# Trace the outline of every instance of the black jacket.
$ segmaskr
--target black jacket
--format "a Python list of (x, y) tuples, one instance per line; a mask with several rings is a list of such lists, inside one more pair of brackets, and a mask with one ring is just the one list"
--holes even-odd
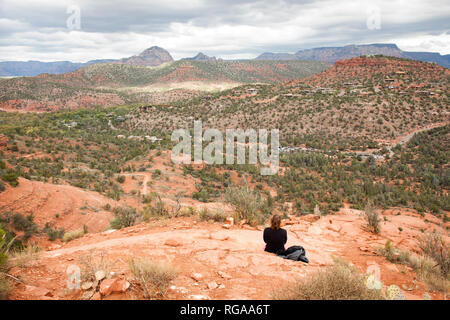
[(264, 241), (266, 244), (265, 251), (273, 253), (275, 253), (280, 250), (284, 250), (284, 245), (287, 241), (287, 233), (285, 229), (281, 229), (275, 230), (268, 227), (264, 230), (263, 237)]
[(301, 246), (292, 246), (285, 250), (279, 250), (276, 254), (282, 258), (297, 261), (301, 261), (306, 263), (310, 263), (306, 255), (305, 249)]

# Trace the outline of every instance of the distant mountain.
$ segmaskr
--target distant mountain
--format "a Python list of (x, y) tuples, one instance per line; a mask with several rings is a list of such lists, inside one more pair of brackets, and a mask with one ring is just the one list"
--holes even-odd
[(381, 55), (412, 59), (427, 62), (433, 62), (450, 69), (450, 55), (440, 55), (439, 53), (423, 52), (411, 52), (403, 51), (394, 44), (369, 44), (367, 45), (349, 45), (341, 47), (323, 47), (301, 50), (293, 54), (285, 53), (265, 53), (254, 59), (259, 60), (314, 60), (332, 63), (339, 60), (347, 59), (364, 55)]
[(75, 63), (67, 61), (46, 62), (34, 61), (12, 61), (0, 62), (0, 76), (35, 76), (43, 73), (58, 74), (64, 73), (71, 72), (86, 66), (97, 63), (106, 63), (114, 60), (93, 60), (85, 63)]
[(172, 62), (174, 60), (168, 51), (162, 48), (157, 46), (152, 47), (145, 50), (137, 56), (133, 56), (128, 58), (124, 58), (113, 62), (114, 63), (134, 65), (145, 66), (157, 66), (167, 62)]
[(217, 60), (216, 57), (210, 57), (206, 55), (201, 52), (195, 56), (190, 58), (185, 58), (181, 60), (198, 61), (215, 61)]
[(156, 66), (173, 60), (169, 52), (162, 48), (154, 46), (145, 50), (140, 55), (121, 59), (112, 59), (92, 60), (85, 63), (75, 63), (67, 61), (48, 62), (32, 61), (12, 61), (0, 62), (0, 77), (19, 76), (36, 76), (43, 73), (54, 74), (59, 74), (68, 73), (93, 64), (104, 63), (111, 63), (146, 66)]
[(283, 53), (274, 53), (266, 52), (254, 59), (257, 60), (298, 60), (295, 54)]

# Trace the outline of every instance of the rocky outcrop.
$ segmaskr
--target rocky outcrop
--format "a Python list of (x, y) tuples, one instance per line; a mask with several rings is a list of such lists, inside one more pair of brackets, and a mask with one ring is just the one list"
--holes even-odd
[(127, 58), (122, 59), (114, 63), (134, 65), (145, 66), (157, 66), (167, 62), (171, 62), (174, 61), (172, 57), (168, 51), (162, 48), (157, 46), (152, 47), (145, 50), (137, 56), (134, 56)]

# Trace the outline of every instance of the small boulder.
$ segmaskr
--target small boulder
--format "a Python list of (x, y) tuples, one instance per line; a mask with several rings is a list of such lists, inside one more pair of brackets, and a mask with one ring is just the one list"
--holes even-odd
[(113, 284), (112, 291), (112, 292), (119, 293), (123, 293), (127, 291), (130, 286), (130, 284), (128, 281), (124, 280), (118, 280)]
[(179, 240), (175, 239), (167, 239), (164, 244), (167, 246), (175, 247), (179, 247), (183, 245)]
[(94, 289), (91, 290), (87, 291), (86, 291), (83, 293), (82, 298), (84, 300), (90, 300), (94, 295), (96, 293)]
[(208, 288), (208, 289), (213, 290), (217, 288), (218, 288), (218, 284), (214, 281), (211, 282), (210, 282), (207, 284)]
[(94, 292), (96, 293), (92, 296), (91, 300), (102, 300), (101, 294), (98, 292)]
[(93, 287), (93, 283), (92, 281), (88, 281), (83, 283), (82, 282), (81, 289), (85, 291), (91, 289)]
[(56, 250), (62, 248), (62, 246), (58, 244), (52, 244), (47, 247), (47, 251), (51, 251)]
[(102, 281), (106, 276), (106, 275), (105, 271), (101, 270), (100, 270), (95, 273), (95, 277), (97, 281)]
[(222, 278), (227, 279), (231, 279), (232, 277), (232, 276), (222, 271), (218, 271), (218, 273)]
[(36, 287), (31, 285), (26, 285), (25, 288), (25, 294), (28, 295), (38, 298), (41, 298), (48, 297), (52, 296), (51, 292), (48, 289), (40, 287)]
[(195, 280), (196, 281), (201, 281), (203, 279), (203, 275), (199, 273), (193, 273), (191, 276), (191, 278)]
[(101, 282), (99, 291), (102, 296), (106, 296), (110, 295), (113, 291), (117, 281), (117, 279), (106, 279)]

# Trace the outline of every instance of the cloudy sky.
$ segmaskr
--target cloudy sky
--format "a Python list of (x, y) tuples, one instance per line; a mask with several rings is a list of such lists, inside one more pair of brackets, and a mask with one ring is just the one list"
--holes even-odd
[(147, 48), (156, 45), (167, 49), (175, 59), (192, 56), (201, 51), (208, 55), (229, 59), (240, 58), (252, 58), (264, 52), (295, 52), (301, 49), (323, 46), (338, 46), (350, 44), (385, 43), (396, 43), (401, 49), (411, 51), (428, 51), (450, 54), (450, 1), (429, 1), (403, 0), (373, 1), (338, 0), (328, 1), (262, 0), (258, 1), (244, 0), (180, 0), (148, 1), (130, 0), (126, 1), (102, 0), (0, 0), (0, 61), (13, 60), (36, 60), (47, 61), (66, 60), (83, 62), (93, 59), (126, 57), (137, 54)]

